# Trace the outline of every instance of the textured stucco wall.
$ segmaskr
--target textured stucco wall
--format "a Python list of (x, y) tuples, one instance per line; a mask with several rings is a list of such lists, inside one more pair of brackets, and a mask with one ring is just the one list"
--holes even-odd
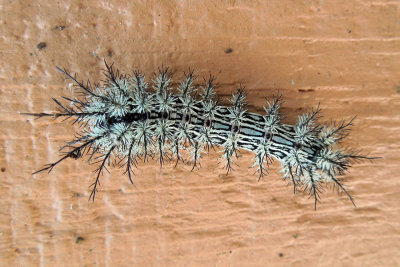
[[(0, 0), (0, 266), (140, 266), (157, 265), (368, 266), (400, 266), (400, 168), (399, 164), (400, 96), (400, 1), (286, 1), (53, 1), (12, 1)], [(282, 110), (288, 123), (295, 122), (299, 113), (309, 110), (320, 102), (326, 120), (345, 118), (358, 114), (355, 127), (345, 144), (384, 159), (357, 164), (347, 176), (347, 186), (354, 196), (358, 207), (354, 208), (346, 197), (327, 189), (316, 212), (312, 201), (302, 194), (294, 195), (281, 179), (277, 164), (272, 164), (269, 177), (259, 182), (250, 167), (251, 153), (243, 152), (233, 173), (225, 177), (221, 164), (217, 165), (219, 153), (212, 153), (203, 159), (201, 170), (190, 172), (191, 166), (166, 166), (161, 169), (153, 162), (142, 164), (136, 172), (134, 187), (118, 168), (105, 174), (95, 203), (87, 203), (94, 167), (81, 160), (69, 160), (49, 174), (30, 175), (44, 164), (58, 158), (57, 148), (73, 137), (74, 129), (67, 122), (60, 124), (47, 119), (34, 120), (18, 113), (55, 110), (51, 97), (69, 96), (68, 83), (54, 66), (60, 66), (77, 73), (80, 78), (99, 81), (102, 77), (104, 57), (127, 73), (137, 67), (149, 75), (162, 64), (171, 66), (178, 74), (190, 67), (195, 68), (200, 75), (217, 74), (219, 85), (218, 93), (227, 97), (238, 83), (246, 85), (251, 112), (262, 112), (265, 96), (271, 96), (278, 88), (286, 100)]]

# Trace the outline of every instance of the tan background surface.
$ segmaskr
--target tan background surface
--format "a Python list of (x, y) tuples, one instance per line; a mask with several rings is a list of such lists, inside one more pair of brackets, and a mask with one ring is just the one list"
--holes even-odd
[[(399, 159), (400, 101), (400, 1), (160, 1), (12, 1), (0, 0), (0, 13), (0, 266), (116, 266), (213, 265), (326, 266), (400, 266), (400, 173)], [(68, 84), (54, 66), (60, 66), (77, 73), (80, 78), (100, 81), (104, 57), (127, 73), (137, 67), (150, 75), (161, 64), (170, 65), (178, 74), (190, 67), (195, 68), (200, 75), (207, 75), (209, 71), (218, 75), (220, 96), (229, 95), (239, 82), (246, 85), (251, 112), (261, 112), (265, 96), (272, 96), (274, 89), (280, 89), (286, 101), (282, 109), (288, 123), (295, 122), (298, 114), (320, 103), (326, 120), (345, 118), (358, 114), (355, 127), (345, 144), (383, 159), (356, 165), (347, 176), (347, 183), (359, 208), (354, 208), (346, 197), (327, 189), (316, 213), (313, 209), (313, 201), (302, 194), (294, 195), (281, 179), (277, 162), (272, 166), (268, 177), (259, 182), (250, 167), (251, 153), (243, 152), (235, 172), (226, 177), (221, 165), (217, 165), (218, 153), (213, 153), (202, 160), (203, 169), (191, 173), (189, 166), (159, 168), (155, 163), (142, 164), (136, 172), (135, 188), (118, 168), (103, 177), (100, 191), (94, 204), (88, 203), (89, 185), (93, 180), (93, 167), (83, 160), (68, 160), (50, 174), (30, 175), (44, 164), (58, 158), (57, 148), (73, 137), (74, 129), (68, 122), (59, 123), (44, 119), (35, 121), (17, 113), (48, 111), (56, 109), (50, 97), (69, 96)]]

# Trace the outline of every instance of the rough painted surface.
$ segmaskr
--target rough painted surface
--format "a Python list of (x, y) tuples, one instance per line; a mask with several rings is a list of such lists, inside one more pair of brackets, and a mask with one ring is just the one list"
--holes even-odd
[[(185, 265), (370, 266), (400, 266), (400, 133), (400, 1), (200, 1), (114, 1), (19, 1), (4, 1), (0, 2), (0, 240), (0, 266), (104, 266)], [(93, 180), (93, 166), (88, 166), (86, 162), (69, 160), (50, 173), (31, 176), (32, 172), (58, 157), (57, 149), (74, 134), (69, 124), (23, 117), (18, 112), (52, 111), (55, 107), (50, 98), (69, 94), (68, 84), (56, 70), (56, 64), (78, 73), (82, 79), (100, 80), (104, 57), (126, 72), (138, 67), (150, 75), (161, 63), (171, 66), (178, 74), (189, 67), (195, 68), (200, 75), (207, 75), (209, 71), (218, 75), (220, 96), (228, 95), (239, 82), (246, 85), (251, 111), (262, 111), (265, 96), (271, 96), (276, 88), (283, 93), (286, 103), (282, 109), (288, 123), (294, 123), (298, 114), (320, 103), (326, 119), (348, 118), (357, 113), (356, 126), (345, 144), (385, 158), (356, 165), (347, 176), (347, 185), (355, 197), (358, 206), (355, 210), (348, 199), (327, 189), (316, 213), (313, 209), (313, 202), (301, 194), (294, 196), (282, 181), (276, 164), (272, 166), (270, 175), (259, 183), (249, 167), (252, 154), (243, 152), (235, 172), (227, 176), (217, 163), (218, 153), (213, 153), (202, 160), (202, 169), (190, 173), (190, 166), (167, 166), (161, 169), (154, 163), (142, 164), (136, 172), (135, 187), (117, 168), (104, 176), (96, 202), (88, 203), (88, 186)]]

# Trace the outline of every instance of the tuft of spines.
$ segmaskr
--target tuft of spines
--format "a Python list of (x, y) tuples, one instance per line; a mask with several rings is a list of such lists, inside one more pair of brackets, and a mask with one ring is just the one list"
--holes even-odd
[(264, 107), (264, 109), (267, 115), (263, 116), (264, 120), (264, 127), (265, 131), (272, 134), (277, 133), (280, 126), (281, 121), (282, 117), (279, 112), (279, 109), (281, 105), (282, 101), (282, 97), (279, 91), (275, 97), (274, 95), (271, 103), (267, 98), (267, 101), (268, 107)]
[(200, 86), (202, 92), (201, 96), (203, 101), (208, 102), (206, 101), (212, 100), (214, 99), (216, 95), (215, 90), (216, 85), (215, 84), (215, 77), (210, 74), (208, 79), (205, 79), (204, 77), (204, 86)]
[(279, 112), (282, 101), (279, 93), (266, 103), (264, 116), (248, 112), (244, 87), (238, 86), (230, 101), (231, 105), (227, 107), (220, 105), (215, 92), (215, 78), (211, 74), (201, 87), (195, 83), (197, 77), (193, 70), (189, 70), (174, 92), (172, 84), (172, 74), (167, 67), (162, 66), (154, 75), (150, 90), (145, 75), (135, 70), (131, 76), (121, 75), (113, 66), (106, 63), (105, 73), (106, 79), (102, 86), (81, 81), (64, 70), (57, 68), (75, 83), (75, 89), (83, 99), (62, 97), (71, 104), (66, 106), (57, 99), (53, 99), (61, 111), (52, 113), (23, 113), (37, 117), (74, 118), (73, 123), (80, 123), (81, 130), (74, 139), (60, 149), (63, 155), (58, 161), (46, 165), (35, 173), (51, 170), (62, 161), (68, 158), (76, 159), (88, 155), (89, 162), (99, 164), (95, 172), (96, 176), (89, 199), (94, 200), (100, 184), (100, 178), (107, 166), (119, 165), (125, 169), (124, 174), (128, 174), (129, 180), (133, 184), (134, 169), (140, 161), (147, 161), (151, 158), (159, 162), (161, 166), (167, 161), (183, 162), (188, 161), (192, 163), (192, 170), (200, 167), (200, 158), (212, 148), (221, 146), (222, 157), (225, 161), (224, 167), (228, 173), (232, 170), (240, 148), (249, 150), (255, 153), (253, 165), (259, 175), (259, 180), (268, 173), (267, 167), (275, 158), (281, 162), (283, 178), (293, 185), (294, 194), (301, 189), (314, 198), (315, 209), (323, 189), (323, 184), (330, 184), (344, 192), (355, 206), (354, 200), (344, 186), (342, 178), (338, 177), (344, 174), (352, 164), (365, 159), (376, 159), (337, 147), (348, 134), (354, 120), (322, 124), (317, 121), (321, 118), (319, 106), (308, 113), (300, 115), (295, 125), (282, 124), (283, 117)]
[(231, 118), (232, 122), (238, 126), (240, 126), (240, 124), (243, 119), (244, 115), (247, 111), (245, 108), (247, 104), (245, 100), (245, 97), (244, 88), (241, 86), (236, 89), (236, 94), (232, 94), (232, 98), (230, 101), (231, 103), (231, 107), (228, 107), (229, 113), (230, 111), (229, 117)]
[(295, 142), (302, 145), (305, 144), (310, 144), (314, 143), (320, 130), (320, 126), (317, 122), (317, 121), (320, 117), (319, 116), (321, 110), (320, 109), (319, 104), (316, 110), (312, 109), (311, 113), (306, 113), (298, 116), (298, 120), (295, 126)]
[(253, 165), (251, 166), (252, 168), (257, 167), (256, 171), (259, 175), (259, 177), (258, 182), (264, 175), (268, 174), (268, 171), (266, 167), (268, 167), (270, 163), (271, 164), (273, 160), (271, 150), (270, 152), (271, 144), (271, 140), (262, 140), (254, 151), (255, 152), (254, 161)]
[(233, 165), (237, 165), (238, 166), (236, 162), (235, 163), (234, 158), (238, 158), (239, 147), (238, 143), (239, 139), (237, 135), (233, 134), (229, 135), (225, 142), (222, 144), (223, 148), (222, 153), (222, 159), (224, 159), (225, 163), (224, 162), (224, 167), (226, 170), (226, 174), (229, 174), (233, 169)]
[(189, 69), (189, 71), (188, 73), (184, 72), (185, 79), (179, 83), (179, 85), (177, 89), (179, 93), (179, 96), (184, 99), (184, 98), (189, 97), (194, 95), (196, 91), (196, 87), (195, 87), (194, 83), (197, 78), (197, 75), (194, 74), (194, 70)]
[(174, 104), (176, 100), (175, 101), (175, 97), (171, 92), (171, 88), (169, 85), (172, 79), (171, 78), (172, 73), (170, 73), (168, 68), (160, 67), (157, 73), (154, 74), (156, 78), (153, 80), (154, 86), (153, 84), (153, 88), (155, 91), (155, 101), (159, 112), (169, 112), (173, 110)]
[(273, 135), (278, 133), (281, 126), (281, 116), (279, 110), (282, 101), (281, 96), (278, 91), (277, 95), (272, 97), (272, 102), (266, 98), (268, 107), (264, 107), (266, 114), (263, 118), (264, 122), (263, 129), (264, 129), (263, 138), (259, 141), (257, 146), (253, 153), (255, 153), (254, 162), (251, 168), (257, 167), (256, 171), (259, 175), (259, 181), (264, 175), (268, 174), (267, 168), (273, 160), (273, 156), (270, 150), (271, 148)]
[(148, 89), (148, 84), (145, 80), (145, 75), (140, 73), (139, 71), (134, 71), (134, 74), (131, 79), (132, 79), (133, 85), (132, 87), (133, 89), (130, 96), (132, 104), (134, 108), (132, 111), (135, 112), (144, 114), (145, 113), (150, 112), (152, 107), (154, 104), (154, 97)]

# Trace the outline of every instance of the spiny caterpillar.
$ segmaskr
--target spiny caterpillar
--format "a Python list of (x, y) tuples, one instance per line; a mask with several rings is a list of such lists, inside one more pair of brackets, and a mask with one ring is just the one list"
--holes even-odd
[(248, 112), (246, 108), (245, 94), (243, 87), (239, 86), (230, 101), (230, 106), (221, 105), (215, 91), (215, 78), (210, 74), (202, 86), (195, 85), (196, 75), (190, 69), (174, 91), (171, 85), (172, 75), (167, 67), (161, 67), (154, 75), (151, 86), (140, 71), (134, 71), (132, 75), (123, 75), (105, 62), (105, 72), (106, 80), (101, 84), (84, 83), (64, 70), (56, 68), (74, 82), (75, 88), (81, 97), (61, 97), (71, 103), (69, 107), (53, 97), (53, 99), (61, 111), (52, 113), (23, 113), (37, 117), (73, 118), (75, 123), (79, 123), (81, 129), (74, 139), (60, 149), (63, 155), (60, 159), (43, 167), (34, 174), (44, 171), (50, 172), (56, 165), (68, 158), (80, 158), (87, 154), (89, 163), (99, 163), (98, 167), (95, 171), (96, 175), (89, 198), (94, 201), (102, 173), (108, 166), (117, 164), (124, 168), (132, 184), (133, 169), (141, 159), (146, 162), (151, 157), (163, 165), (165, 161), (190, 161), (193, 165), (193, 169), (200, 166), (200, 158), (212, 148), (220, 146), (227, 173), (231, 171), (240, 148), (254, 152), (254, 167), (259, 175), (259, 179), (269, 172), (266, 168), (274, 158), (280, 161), (283, 179), (293, 186), (294, 193), (299, 190), (307, 191), (314, 200), (315, 209), (323, 189), (322, 184), (332, 184), (344, 192), (355, 206), (354, 200), (342, 184), (342, 179), (337, 177), (343, 174), (353, 163), (363, 159), (373, 159), (352, 151), (346, 151), (336, 146), (349, 134), (354, 118), (349, 121), (333, 122), (326, 125), (317, 123), (321, 116), (319, 106), (308, 113), (300, 115), (295, 125), (281, 124), (282, 117), (279, 111), (282, 102), (279, 93), (264, 107), (266, 114), (262, 115)]

